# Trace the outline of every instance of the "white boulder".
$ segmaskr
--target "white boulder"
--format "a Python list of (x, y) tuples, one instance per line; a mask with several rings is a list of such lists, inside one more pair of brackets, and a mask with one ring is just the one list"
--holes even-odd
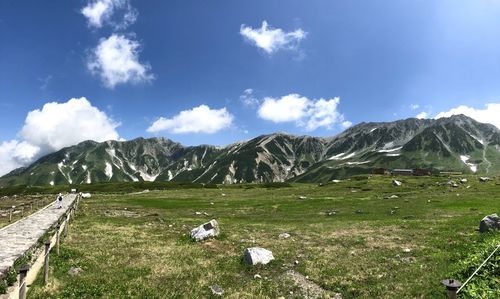
[(215, 237), (219, 235), (220, 231), (218, 223), (215, 219), (212, 220), (195, 228), (191, 230), (191, 237), (196, 241), (200, 241), (204, 240), (208, 238)]
[(393, 180), (392, 182), (394, 186), (401, 186), (402, 184), (402, 182), (398, 180)]
[(81, 197), (84, 198), (91, 198), (91, 194), (89, 193), (81, 193)]
[(253, 265), (260, 264), (267, 264), (272, 260), (274, 260), (274, 257), (271, 251), (263, 248), (257, 247), (254, 247), (250, 248), (246, 248), (244, 252), (244, 261), (249, 264)]

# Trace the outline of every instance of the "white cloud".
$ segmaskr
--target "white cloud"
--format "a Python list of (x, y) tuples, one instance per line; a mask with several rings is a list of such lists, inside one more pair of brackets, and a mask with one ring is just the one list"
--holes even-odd
[(269, 27), (267, 21), (262, 21), (262, 27), (255, 29), (249, 26), (241, 25), (240, 30), (240, 34), (248, 41), (252, 43), (259, 48), (263, 49), (266, 53), (271, 54), (281, 49), (296, 49), (301, 40), (302, 40), (307, 36), (307, 32), (300, 29), (290, 32), (284, 32), (282, 29)]
[[(89, 1), (87, 5), (81, 9), (81, 13), (87, 18), (89, 27), (101, 28), (105, 24), (111, 25), (115, 30), (124, 29), (136, 22), (138, 12), (130, 5), (129, 0), (95, 0), (93, 1)], [(113, 20), (112, 17), (117, 12), (121, 14), (118, 20)]]
[(102, 81), (105, 86), (112, 89), (119, 84), (149, 82), (154, 79), (154, 75), (150, 73), (150, 64), (139, 62), (140, 43), (134, 40), (129, 39), (123, 35), (112, 34), (108, 39), (101, 39), (99, 44), (94, 50), (87, 64), (88, 69), (92, 72), (100, 75)]
[(352, 126), (352, 122), (350, 121), (344, 121), (341, 123), (341, 127), (344, 129), (346, 129)]
[(39, 148), (30, 144), (26, 142), (20, 142), (16, 140), (12, 140), (10, 141), (5, 141), (0, 144), (0, 175), (4, 175), (12, 170), (20, 167), (25, 165), (31, 161), (39, 152)]
[(337, 111), (337, 107), (340, 101), (338, 97), (326, 100), (324, 99), (309, 99), (298, 94), (290, 94), (279, 98), (273, 98), (269, 97), (265, 98), (258, 110), (258, 116), (263, 119), (278, 123), (291, 122), (295, 122), (298, 126), (303, 127), (308, 131), (312, 131), (322, 127), (330, 129), (333, 124), (340, 123), (343, 127), (353, 125), (350, 122), (345, 120), (343, 115)]
[(18, 167), (27, 165), (42, 155), (58, 150), (64, 147), (70, 146), (86, 140), (92, 140), (100, 142), (108, 140), (115, 140), (120, 139), (116, 129), (119, 125), (104, 113), (92, 105), (85, 97), (77, 99), (71, 99), (65, 103), (55, 103), (57, 102), (46, 103), (42, 108), (34, 110), (28, 113), (23, 127), (19, 133), (23, 140), (21, 141), (17, 140), (5, 141), (0, 145), (0, 175), (4, 174)]
[(219, 109), (212, 109), (206, 105), (201, 105), (192, 109), (183, 111), (171, 118), (164, 118), (162, 117), (155, 121), (146, 131), (153, 133), (161, 131), (168, 131), (175, 134), (188, 133), (215, 133), (231, 125), (234, 117), (225, 108)]
[(239, 97), (240, 100), (245, 106), (250, 107), (255, 107), (259, 105), (260, 101), (254, 96), (254, 92), (253, 89), (249, 88), (245, 90), (244, 90), (243, 94)]
[(411, 110), (415, 110), (419, 108), (420, 106), (417, 104), (411, 104), (410, 106)]
[(424, 111), (422, 112), (421, 112), (415, 116), (416, 118), (420, 119), (424, 119), (428, 117), (428, 113)]
[(463, 105), (453, 108), (448, 111), (439, 113), (435, 117), (436, 119), (443, 117), (449, 117), (453, 115), (463, 114), (472, 118), (479, 122), (485, 123), (489, 123), (494, 125), (500, 129), (500, 103), (489, 103), (491, 104), (486, 104), (484, 109), (477, 109)]

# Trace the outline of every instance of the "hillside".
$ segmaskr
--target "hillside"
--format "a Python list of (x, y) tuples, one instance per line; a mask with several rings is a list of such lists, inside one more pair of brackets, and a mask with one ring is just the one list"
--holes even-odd
[(109, 141), (101, 143), (86, 141), (45, 156), (27, 167), (17, 169), (0, 178), (0, 185), (5, 186), (9, 185), (80, 184), (104, 182), (143, 181), (167, 181), (207, 183), (233, 183), (293, 181), (302, 182), (322, 182), (354, 174), (369, 173), (374, 167), (391, 168), (431, 168), (435, 170), (454, 170), (469, 173), (500, 173), (500, 131), (492, 125), (481, 123), (462, 115), (435, 120), (423, 119), (410, 119), (381, 123), (362, 123), (348, 129), (335, 137), (325, 138), (306, 136), (296, 136), (280, 133), (259, 136), (250, 140), (232, 144), (222, 148), (206, 145), (187, 147), (165, 138), (139, 138), (128, 141)]

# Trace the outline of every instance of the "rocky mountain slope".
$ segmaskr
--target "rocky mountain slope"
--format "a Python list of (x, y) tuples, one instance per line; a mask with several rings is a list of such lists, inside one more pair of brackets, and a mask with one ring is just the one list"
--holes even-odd
[(370, 173), (373, 168), (431, 168), (435, 170), (451, 170), (484, 173), (500, 173), (500, 131), (492, 125), (481, 123), (462, 115), (434, 120), (409, 119), (383, 123), (361, 123), (334, 137), (324, 138), (305, 136), (294, 136), (281, 133), (259, 136), (250, 140), (233, 144), (222, 148), (206, 145), (186, 147), (165, 138), (139, 138), (129, 141), (109, 141), (101, 143), (86, 141), (43, 157), (28, 167), (17, 169), (1, 178), (0, 185), (81, 184), (112, 181), (186, 181), (211, 183), (279, 182), (283, 181), (322, 182), (358, 173)]

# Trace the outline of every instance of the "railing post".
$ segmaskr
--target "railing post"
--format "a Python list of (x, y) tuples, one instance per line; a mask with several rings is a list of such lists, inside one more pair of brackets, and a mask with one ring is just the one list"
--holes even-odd
[(46, 285), (48, 284), (49, 274), (49, 260), (50, 244), (51, 244), (49, 240), (48, 239), (45, 243), (45, 252), (44, 271), (44, 285)]
[(60, 239), (60, 225), (57, 225), (56, 238), (56, 254), (59, 255)]
[(442, 280), (441, 282), (447, 289), (448, 298), (451, 299), (457, 299), (457, 292), (461, 285), (460, 281), (453, 279), (444, 279), (446, 280)]
[(19, 270), (20, 275), (19, 286), (19, 299), (26, 299), (26, 278), (29, 267), (25, 265)]
[(66, 238), (68, 234), (68, 225), (69, 225), (68, 221), (68, 217), (66, 217), (66, 219), (64, 223), (64, 237)]

